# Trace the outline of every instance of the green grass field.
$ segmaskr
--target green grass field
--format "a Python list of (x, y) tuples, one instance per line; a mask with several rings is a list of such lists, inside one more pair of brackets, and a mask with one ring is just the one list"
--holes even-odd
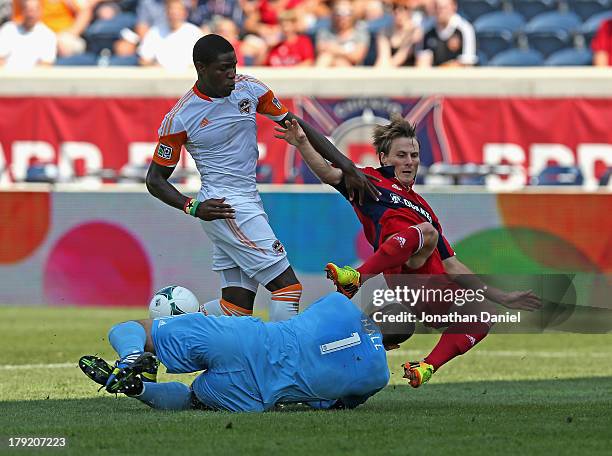
[[(233, 414), (218, 412), (165, 412), (153, 411), (135, 400), (98, 393), (96, 386), (81, 373), (76, 364), (80, 354), (96, 353), (110, 360), (115, 358), (106, 340), (107, 329), (117, 321), (143, 317), (144, 312), (132, 310), (27, 308), (3, 307), (0, 322), (1, 349), (0, 362), (0, 454), (27, 454), (27, 450), (8, 447), (7, 439), (12, 436), (44, 436), (65, 437), (69, 445), (63, 449), (46, 449), (44, 453), (97, 454), (281, 454), (285, 455), (306, 454), (419, 454), (610, 454), (612, 447), (612, 335), (547, 334), (543, 335), (493, 335), (469, 353), (451, 362), (436, 374), (428, 385), (418, 390), (408, 388), (402, 379), (399, 367), (402, 361), (422, 357), (435, 343), (436, 335), (417, 335), (389, 356), (392, 378), (389, 386), (361, 407), (351, 411), (317, 412), (294, 406), (263, 414)], [(177, 377), (163, 373), (161, 381)], [(186, 375), (180, 378), (188, 383), (193, 376)]]

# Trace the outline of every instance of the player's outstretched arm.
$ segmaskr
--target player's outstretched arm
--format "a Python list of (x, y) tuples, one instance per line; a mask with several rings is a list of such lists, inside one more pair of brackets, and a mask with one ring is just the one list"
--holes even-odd
[(343, 173), (343, 177), (349, 199), (352, 202), (357, 195), (357, 201), (361, 205), (365, 202), (365, 198), (368, 197), (377, 201), (380, 194), (376, 188), (364, 173), (359, 170), (352, 161), (345, 156), (323, 135), (303, 120), (289, 112), (283, 119), (277, 122), (282, 126), (284, 121), (296, 119), (299, 124), (305, 133), (310, 143), (316, 152), (339, 168)]
[(465, 265), (456, 258), (456, 255), (443, 260), (445, 272), (458, 284), (465, 288), (476, 290), (484, 290), (485, 297), (508, 308), (532, 311), (540, 308), (542, 304), (541, 298), (534, 294), (531, 290), (507, 292), (492, 286), (486, 284)]
[(341, 182), (343, 175), (342, 170), (333, 167), (319, 154), (313, 148), (303, 130), (295, 119), (284, 121), (284, 127), (276, 127), (277, 134), (275, 134), (275, 138), (283, 139), (297, 148), (306, 163), (313, 172), (323, 183), (331, 185), (336, 185)]
[[(186, 206), (190, 199), (178, 191), (168, 180), (175, 168), (160, 165), (151, 161), (146, 178), (146, 187), (151, 194), (163, 202), (171, 206), (184, 211)], [(218, 199), (211, 199), (196, 204), (194, 216), (203, 220), (208, 221), (227, 218), (235, 218), (235, 211), (230, 205), (225, 203), (225, 197)]]

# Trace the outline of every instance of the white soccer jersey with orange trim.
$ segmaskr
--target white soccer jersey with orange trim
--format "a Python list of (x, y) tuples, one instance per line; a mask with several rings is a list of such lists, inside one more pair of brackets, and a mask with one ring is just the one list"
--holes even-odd
[(224, 98), (210, 98), (200, 92), (195, 86), (181, 98), (165, 117), (158, 131), (159, 139), (152, 161), (164, 166), (174, 167), (178, 163), (182, 146), (191, 154), (201, 175), (202, 184), (199, 200), (224, 197), (230, 202), (245, 198), (252, 198), (256, 191), (256, 166), (259, 154), (257, 142), (256, 111), (274, 120), (281, 120), (288, 112), (269, 88), (255, 78), (245, 75), (236, 75), (235, 88), (229, 96)]

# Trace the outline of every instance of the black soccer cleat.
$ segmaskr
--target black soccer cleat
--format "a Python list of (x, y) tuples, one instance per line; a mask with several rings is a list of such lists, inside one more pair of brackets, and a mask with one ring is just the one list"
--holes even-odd
[(113, 368), (103, 359), (94, 355), (85, 355), (80, 358), (78, 364), (80, 368), (87, 377), (103, 387), (105, 386), (112, 372)]
[(156, 383), (157, 381), (157, 376), (158, 370), (160, 363), (158, 359), (156, 357), (156, 361), (154, 365), (154, 366), (142, 372), (140, 376), (141, 380), (146, 383), (147, 382)]
[(143, 382), (140, 375), (144, 372), (156, 371), (158, 363), (157, 358), (151, 353), (145, 352), (124, 368), (115, 367), (106, 385), (106, 390), (110, 393), (122, 393), (128, 395), (136, 395), (141, 393), (143, 388)]

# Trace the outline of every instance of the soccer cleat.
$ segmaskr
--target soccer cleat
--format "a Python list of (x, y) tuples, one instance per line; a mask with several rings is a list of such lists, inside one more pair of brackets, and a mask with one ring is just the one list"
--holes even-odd
[(85, 355), (79, 359), (79, 367), (87, 377), (103, 387), (106, 385), (113, 369), (106, 361), (99, 357), (92, 355)]
[(143, 381), (140, 376), (145, 372), (150, 372), (157, 368), (158, 362), (156, 357), (151, 353), (146, 352), (141, 354), (134, 360), (124, 367), (119, 367), (119, 362), (114, 369), (106, 385), (106, 390), (110, 393), (123, 393), (129, 395), (136, 395), (142, 393)]
[(406, 362), (403, 366), (404, 370), (404, 374), (403, 378), (409, 379), (409, 383), (413, 388), (417, 388), (430, 380), (434, 372), (434, 367), (430, 364), (421, 361), (419, 362)]
[(156, 383), (157, 381), (157, 375), (160, 362), (156, 357), (154, 366), (153, 366), (146, 370), (141, 373), (140, 377), (143, 382), (147, 382)]
[(343, 294), (349, 298), (352, 298), (357, 292), (361, 285), (360, 280), (360, 273), (356, 270), (349, 266), (339, 267), (332, 263), (328, 263), (325, 268), (326, 273), (328, 278), (333, 281), (337, 288), (337, 291)]

